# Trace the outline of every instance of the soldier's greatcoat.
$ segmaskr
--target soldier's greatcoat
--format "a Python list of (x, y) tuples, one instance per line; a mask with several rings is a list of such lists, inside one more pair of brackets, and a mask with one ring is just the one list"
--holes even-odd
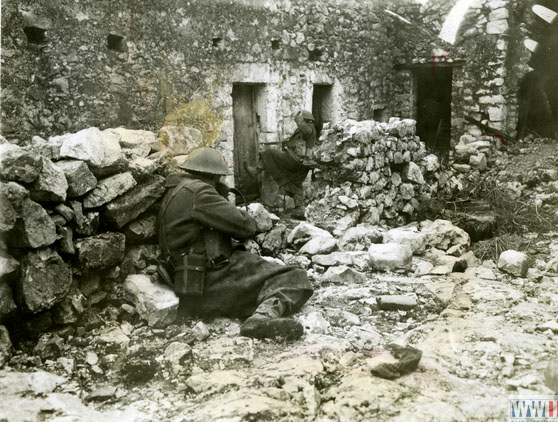
[(302, 185), (307, 175), (310, 168), (303, 164), (305, 159), (311, 159), (311, 152), (317, 139), (317, 132), (312, 122), (301, 121), (292, 136), (283, 144), (283, 151), (275, 149), (269, 149), (261, 152), (261, 156), (265, 169), (277, 183), (281, 187), (288, 193), (293, 194), (299, 194), (302, 190)]
[[(296, 312), (312, 294), (312, 289), (304, 270), (281, 265), (267, 261), (256, 255), (231, 247), (232, 238), (241, 240), (253, 236), (255, 232), (255, 221), (244, 211), (239, 209), (220, 195), (211, 183), (192, 175), (175, 174), (168, 177), (166, 185), (167, 189), (159, 217), (158, 227), (164, 227), (167, 243), (172, 256), (185, 250), (196, 253), (204, 253), (203, 228), (211, 228), (220, 234), (228, 255), (228, 262), (216, 267), (208, 263), (205, 276), (205, 290), (201, 297), (181, 296), (181, 308), (189, 313), (207, 315), (238, 316), (249, 316), (262, 301), (272, 297), (278, 297), (285, 306), (286, 314)], [(161, 237), (159, 232), (159, 242), (163, 248)], [(180, 184), (179, 192), (173, 192)]]

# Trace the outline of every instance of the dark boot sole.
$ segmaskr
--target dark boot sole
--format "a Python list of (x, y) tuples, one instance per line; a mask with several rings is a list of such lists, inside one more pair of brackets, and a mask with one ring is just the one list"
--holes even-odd
[(268, 338), (273, 339), (282, 338), (286, 340), (292, 340), (300, 338), (303, 333), (303, 328), (301, 324), (293, 319), (289, 318), (277, 318), (253, 323), (249, 322), (242, 325), (240, 330), (240, 334), (247, 337), (258, 338)]

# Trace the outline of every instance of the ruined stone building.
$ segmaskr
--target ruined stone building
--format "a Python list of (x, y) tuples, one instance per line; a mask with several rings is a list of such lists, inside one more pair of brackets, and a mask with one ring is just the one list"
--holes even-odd
[[(521, 0), (481, 0), (459, 1), (425, 0), (305, 1), (241, 0), (83, 1), (9, 0), (2, 3), (2, 135), (24, 142), (33, 135), (52, 136), (89, 127), (124, 127), (158, 131), (164, 125), (183, 124), (201, 129), (207, 144), (216, 143), (235, 167), (236, 183), (249, 185), (247, 169), (242, 163), (258, 163), (257, 151), (267, 143), (284, 139), (296, 128), (292, 118), (299, 108), (311, 110), (321, 122), (334, 123), (346, 118), (384, 120), (394, 117), (417, 119), (417, 133), (433, 150), (446, 151), (464, 135), (481, 136), (481, 129), (464, 118), (469, 117), (509, 134), (524, 133), (537, 126), (541, 135), (550, 135), (556, 127), (547, 127), (556, 113), (555, 87), (548, 77), (556, 67), (552, 28), (532, 12), (533, 2)], [(524, 43), (532, 31), (538, 33), (539, 49), (533, 57)], [(520, 119), (521, 104), (528, 109)]]

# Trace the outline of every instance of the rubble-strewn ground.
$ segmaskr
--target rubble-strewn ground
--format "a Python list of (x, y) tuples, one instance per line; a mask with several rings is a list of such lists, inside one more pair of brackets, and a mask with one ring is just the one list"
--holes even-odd
[[(17, 421), (274, 421), (368, 421), (505, 421), (508, 394), (549, 394), (553, 392), (545, 383), (545, 369), (554, 360), (557, 343), (553, 335), (558, 329), (555, 310), (558, 300), (558, 276), (553, 259), (558, 252), (558, 233), (542, 229), (554, 226), (542, 224), (540, 233), (523, 234), (524, 251), (535, 259), (526, 278), (517, 278), (499, 271), (493, 260), (478, 261), (468, 254), (465, 272), (450, 272), (460, 268), (444, 263), (431, 252), (413, 261), (416, 274), (366, 272), (365, 279), (350, 271), (327, 275), (312, 271), (315, 293), (298, 317), (307, 329), (304, 338), (290, 343), (254, 340), (238, 336), (240, 321), (224, 319), (208, 320), (184, 319), (163, 329), (148, 328), (129, 305), (106, 302), (87, 311), (75, 327), (42, 337), (38, 345), (23, 345), (0, 373), (0, 420)], [(502, 181), (517, 182), (521, 201), (535, 200), (546, 219), (551, 218), (557, 193), (555, 178), (544, 174), (555, 174), (555, 143), (537, 145), (526, 154), (525, 145), (513, 147), (510, 155), (502, 158)], [(411, 344), (424, 352), (418, 370), (393, 381), (373, 376), (370, 369), (375, 355), (388, 343)], [(405, 310), (381, 310), (376, 299), (382, 295), (403, 295), (410, 299)]]

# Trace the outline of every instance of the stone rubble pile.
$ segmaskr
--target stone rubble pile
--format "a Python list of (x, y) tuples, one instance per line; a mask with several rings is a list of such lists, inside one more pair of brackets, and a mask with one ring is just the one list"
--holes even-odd
[(502, 138), (495, 136), (474, 136), (467, 134), (460, 136), (459, 141), (452, 150), (450, 155), (449, 168), (451, 172), (448, 182), (449, 189), (453, 191), (460, 191), (466, 184), (478, 179), (480, 173), (484, 172), (499, 163), (503, 156), (506, 145)]
[[(54, 325), (64, 325), (76, 322), (88, 307), (106, 299), (110, 281), (123, 282), (128, 275), (141, 272), (156, 278), (156, 269), (154, 264), (159, 252), (156, 243), (156, 215), (160, 199), (164, 193), (164, 175), (171, 161), (159, 159), (186, 153), (201, 145), (201, 134), (195, 129), (188, 128), (188, 132), (174, 128), (163, 128), (161, 142), (153, 132), (119, 128), (102, 130), (92, 127), (78, 132), (51, 137), (47, 140), (35, 136), (29, 144), (21, 146), (0, 139), (0, 323), (16, 320), (43, 331)], [(141, 309), (146, 306), (133, 292), (139, 280), (133, 279), (127, 282), (129, 299)], [(156, 325), (167, 316), (154, 315), (149, 320)], [(171, 312), (178, 304), (167, 298)], [(144, 296), (156, 293), (143, 291)]]
[(314, 157), (318, 165), (314, 171), (310, 197), (311, 201), (306, 210), (306, 215), (309, 221), (323, 228), (341, 233), (359, 223), (376, 224), (383, 222), (399, 224), (410, 219), (419, 207), (420, 202), (432, 198), (446, 185), (447, 175), (440, 167), (438, 157), (432, 154), (428, 155), (424, 145), (415, 134), (416, 121), (408, 119), (391, 118), (388, 124), (370, 120), (358, 122), (353, 120), (347, 120), (323, 131)]

